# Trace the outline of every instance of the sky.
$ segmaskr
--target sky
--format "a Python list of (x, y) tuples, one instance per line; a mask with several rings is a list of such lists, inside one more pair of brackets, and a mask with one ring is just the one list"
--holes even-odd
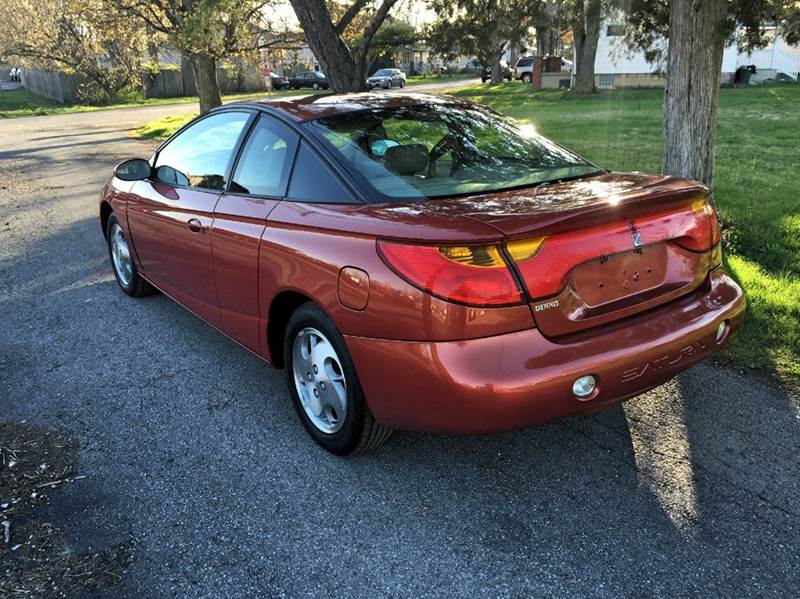
[[(434, 12), (429, 8), (424, 0), (400, 0), (396, 6), (392, 10), (391, 14), (406, 21), (411, 25), (416, 28), (433, 20), (435, 16)], [(280, 24), (285, 23), (290, 25), (299, 26), (291, 6), (288, 0), (283, 0), (276, 6), (270, 6), (269, 11), (272, 16), (271, 21), (276, 24)]]

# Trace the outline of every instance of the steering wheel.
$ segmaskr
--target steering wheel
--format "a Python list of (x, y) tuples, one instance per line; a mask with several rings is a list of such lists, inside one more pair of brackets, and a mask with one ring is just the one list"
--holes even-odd
[(453, 156), (453, 160), (450, 172), (451, 176), (460, 169), (462, 165), (461, 154), (458, 150), (463, 147), (459, 140), (452, 133), (448, 132), (432, 147), (429, 153), (429, 160), (428, 177), (436, 176), (436, 161), (448, 152), (452, 152)]

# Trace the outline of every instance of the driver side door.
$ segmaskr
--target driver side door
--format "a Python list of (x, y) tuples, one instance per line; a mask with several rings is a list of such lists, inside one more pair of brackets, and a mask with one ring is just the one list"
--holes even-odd
[(212, 267), (210, 230), (216, 204), (226, 186), (236, 149), (252, 115), (249, 111), (238, 110), (214, 113), (197, 121), (171, 139), (156, 155), (152, 179), (136, 182), (131, 190), (127, 213), (129, 226), (142, 273), (155, 285), (210, 323), (219, 326), (220, 318)]

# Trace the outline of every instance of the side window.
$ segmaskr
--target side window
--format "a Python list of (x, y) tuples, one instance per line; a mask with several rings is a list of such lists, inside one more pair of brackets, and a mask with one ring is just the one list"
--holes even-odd
[(354, 199), (329, 169), (305, 143), (301, 143), (297, 156), (287, 196), (291, 200), (303, 202), (336, 203), (354, 203)]
[(220, 191), (226, 187), (225, 175), (237, 142), (251, 114), (247, 112), (225, 112), (204, 118), (191, 126), (168, 143), (159, 153), (156, 163), (156, 178), (164, 183)]
[(261, 116), (250, 134), (239, 159), (230, 189), (232, 192), (274, 197), (284, 197), (290, 170), (298, 141), (296, 134), (268, 117)]

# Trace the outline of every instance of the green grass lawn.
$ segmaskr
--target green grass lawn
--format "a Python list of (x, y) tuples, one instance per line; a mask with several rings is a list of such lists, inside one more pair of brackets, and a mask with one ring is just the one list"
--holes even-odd
[(135, 130), (135, 136), (141, 139), (145, 139), (164, 140), (190, 120), (196, 117), (199, 113), (189, 113), (191, 114), (169, 116), (157, 119), (149, 122)]
[[(718, 120), (715, 196), (717, 208), (725, 225), (725, 266), (744, 287), (749, 304), (745, 326), (722, 355), (738, 365), (773, 372), (795, 385), (800, 381), (800, 184), (800, 85), (775, 85), (721, 90)], [(450, 92), (455, 95), (484, 103), (525, 123), (533, 124), (538, 131), (570, 148), (607, 169), (661, 172), (662, 150), (662, 90), (621, 90), (580, 97), (561, 91), (534, 92), (518, 82), (493, 86), (473, 86)], [(192, 116), (180, 116), (152, 122), (138, 131), (141, 136), (163, 139)]]
[(457, 81), (464, 81), (478, 78), (480, 74), (474, 73), (455, 73), (451, 74), (419, 75), (408, 76), (406, 81), (409, 86), (421, 84), (442, 83)]
[[(198, 97), (161, 98), (143, 99), (136, 94), (111, 104), (99, 105), (67, 104), (60, 104), (32, 93), (23, 88), (9, 91), (0, 91), (0, 118), (8, 118), (32, 116), (41, 116), (55, 114), (81, 112), (107, 109), (130, 108), (146, 106), (193, 103), (198, 103)], [(226, 102), (229, 101), (255, 99), (262, 99), (266, 97), (266, 92), (224, 95), (222, 99)], [(307, 94), (310, 90), (284, 90), (272, 93), (273, 97)]]

